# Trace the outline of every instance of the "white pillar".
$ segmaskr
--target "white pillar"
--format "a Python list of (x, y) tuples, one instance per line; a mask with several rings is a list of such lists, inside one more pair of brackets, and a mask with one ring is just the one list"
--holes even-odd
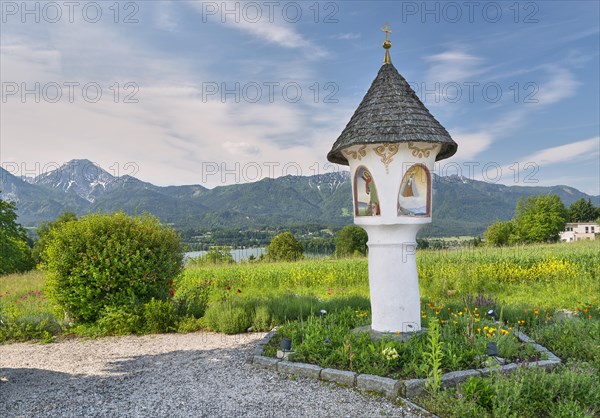
[(423, 224), (403, 224), (401, 225), (362, 225), (368, 233), (369, 240), (367, 244), (369, 249), (368, 261), (370, 294), (372, 311), (372, 330), (382, 332), (412, 332), (421, 331), (420, 295), (416, 262), (416, 234)]

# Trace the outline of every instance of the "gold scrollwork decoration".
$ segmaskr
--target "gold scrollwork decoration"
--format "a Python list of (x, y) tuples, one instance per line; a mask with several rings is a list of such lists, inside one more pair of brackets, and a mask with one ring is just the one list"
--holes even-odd
[(366, 156), (366, 145), (362, 145), (357, 151), (347, 150), (342, 151), (348, 156), (355, 160), (358, 159), (359, 161), (364, 157)]
[(397, 153), (399, 149), (399, 145), (397, 144), (384, 143), (374, 148), (374, 150), (377, 155), (381, 157), (381, 162), (385, 165), (386, 169), (386, 174), (389, 174), (389, 165), (393, 160), (393, 156)]
[(435, 144), (429, 147), (420, 147), (416, 146), (413, 142), (409, 142), (408, 144), (408, 148), (412, 150), (412, 154), (414, 157), (421, 158), (425, 158), (430, 156), (430, 152), (438, 146)]

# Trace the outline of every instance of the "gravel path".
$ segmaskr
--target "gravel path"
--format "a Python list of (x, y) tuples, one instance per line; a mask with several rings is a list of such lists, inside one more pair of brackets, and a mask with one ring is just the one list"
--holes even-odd
[(46, 345), (22, 343), (0, 346), (0, 416), (4, 418), (13, 417), (258, 417), (382, 417), (421, 417), (416, 410), (407, 406), (398, 406), (381, 397), (363, 394), (359, 391), (309, 379), (283, 377), (272, 371), (256, 369), (248, 363), (253, 347), (265, 334), (249, 334), (238, 336), (227, 336), (211, 333), (192, 333), (100, 338), (96, 340), (70, 340)]

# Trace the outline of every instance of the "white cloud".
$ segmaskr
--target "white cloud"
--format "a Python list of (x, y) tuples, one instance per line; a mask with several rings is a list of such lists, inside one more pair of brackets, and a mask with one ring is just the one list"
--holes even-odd
[(452, 137), (459, 145), (458, 152), (453, 158), (462, 161), (470, 161), (489, 148), (493, 141), (493, 137), (490, 133), (485, 131), (470, 132), (451, 131), (450, 133)]
[[(215, 10), (207, 11), (205, 2), (192, 1), (187, 3), (199, 13), (203, 21), (224, 24), (230, 27), (247, 33), (260, 40), (286, 48), (302, 50), (307, 58), (323, 58), (326, 54), (325, 48), (311, 42), (292, 28), (297, 24), (282, 21), (281, 13), (270, 16), (269, 7), (258, 3), (252, 7), (252, 15), (245, 16), (244, 2), (228, 2), (214, 3)], [(259, 10), (261, 14), (255, 13), (255, 8)], [(226, 14), (225, 10), (233, 12)]]
[(354, 33), (348, 32), (346, 33), (339, 33), (331, 36), (331, 38), (341, 40), (355, 40), (361, 38), (361, 33)]
[(575, 163), (582, 160), (593, 158), (597, 159), (600, 151), (600, 136), (588, 139), (540, 150), (524, 157), (519, 158), (519, 161), (523, 163), (531, 162), (541, 166), (545, 166), (560, 163), (568, 162)]
[(484, 61), (482, 58), (469, 54), (460, 48), (454, 48), (441, 53), (425, 57), (426, 60), (432, 63), (427, 73), (427, 80), (430, 82), (438, 82), (440, 83), (449, 82), (476, 81), (474, 80), (469, 80), (473, 77), (478, 76), (487, 71), (486, 69), (481, 66)]
[(577, 81), (572, 73), (568, 70), (564, 68), (555, 68), (549, 70), (550, 74), (550, 79), (546, 82), (539, 85), (539, 90), (534, 98), (538, 101), (539, 105), (546, 106), (560, 101), (575, 94), (576, 89), (581, 83)]
[(167, 1), (159, 1), (155, 3), (156, 6), (154, 26), (159, 29), (169, 31), (173, 31), (177, 30), (178, 26), (177, 22), (174, 16), (173, 17), (172, 3)]

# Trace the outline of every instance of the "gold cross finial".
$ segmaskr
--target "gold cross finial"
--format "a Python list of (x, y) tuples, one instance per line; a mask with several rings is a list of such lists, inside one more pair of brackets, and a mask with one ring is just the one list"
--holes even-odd
[(383, 48), (386, 50), (384, 58), (384, 64), (391, 64), (391, 60), (390, 56), (389, 51), (392, 45), (388, 38), (389, 34), (393, 31), (388, 27), (388, 22), (386, 22), (385, 26), (386, 27), (381, 29), (382, 32), (385, 32), (386, 36), (386, 38), (383, 44)]
[(385, 28), (382, 28), (381, 31), (386, 33), (386, 37), (385, 41), (388, 42), (389, 42), (388, 36), (390, 32), (391, 34), (392, 32), (392, 31), (388, 26), (388, 22), (385, 23)]

